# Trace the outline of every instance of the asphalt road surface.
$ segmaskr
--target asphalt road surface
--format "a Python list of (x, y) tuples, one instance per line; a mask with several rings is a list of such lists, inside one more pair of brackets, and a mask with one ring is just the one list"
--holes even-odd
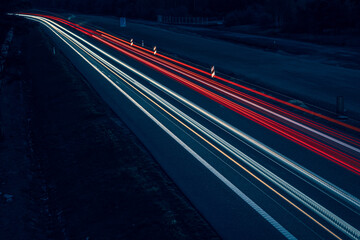
[[(331, 118), (298, 107), (215, 75), (211, 77), (211, 73), (171, 58), (155, 49), (149, 49), (96, 29), (83, 27), (60, 18), (34, 14), (16, 14), (41, 24), (54, 41), (54, 54), (58, 48), (67, 56), (117, 114), (124, 120), (150, 151), (168, 174), (220, 235), (225, 239), (360, 239), (360, 187), (360, 141), (355, 137), (360, 129)], [(340, 127), (335, 129), (306, 117), (310, 115)], [(343, 133), (342, 128), (354, 134)]]

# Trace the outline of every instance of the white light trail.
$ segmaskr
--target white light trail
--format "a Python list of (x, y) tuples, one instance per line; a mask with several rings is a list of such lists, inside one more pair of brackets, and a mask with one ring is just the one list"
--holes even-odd
[[(324, 189), (338, 197), (342, 198), (359, 211), (360, 207), (360, 200), (333, 184), (324, 179), (307, 169), (301, 166), (292, 160), (284, 156), (266, 145), (255, 139), (228, 123), (180, 95), (156, 81), (130, 66), (109, 54), (77, 35), (57, 24), (51, 21), (50, 23), (55, 25), (98, 51), (124, 67), (135, 73), (143, 78), (159, 89), (200, 114), (238, 137), (244, 141), (250, 144), (264, 153), (269, 155), (281, 163), (307, 178)], [(46, 21), (50, 20), (44, 19)]]
[[(166, 127), (160, 122), (150, 113), (145, 109), (129, 95), (107, 76), (98, 68), (93, 64), (83, 55), (72, 46), (52, 29), (53, 28), (60, 33), (66, 36), (67, 35), (66, 34), (54, 26), (51, 26), (51, 23), (48, 23), (52, 28), (46, 25), (52, 31), (69, 46), (110, 83), (118, 90), (154, 122), (172, 138), (189, 153), (203, 165), (238, 196), (243, 200), (275, 228), (285, 237), (290, 240), (295, 240), (296, 238), (274, 219), (259, 206), (253, 201), (248, 197), (225, 177), (200, 156), (185, 143)], [(93, 56), (96, 56), (95, 52)], [(67, 37), (72, 38), (68, 36)]]
[[(232, 132), (259, 146), (263, 147), (262, 149), (268, 151), (273, 151), (261, 143), (243, 133), (234, 127), (187, 100), (181, 96), (134, 69), (119, 61), (90, 43), (53, 22), (39, 18), (44, 24), (58, 36), (75, 51), (86, 61), (128, 98), (130, 97), (123, 90), (104, 74), (84, 56), (53, 30), (54, 29), (72, 41), (101, 62), (122, 76), (152, 97), (193, 126), (195, 128), (239, 159), (246, 163), (259, 173), (307, 206), (349, 236), (353, 238), (360, 236), (360, 232), (338, 217), (286, 182), (252, 159), (200, 124), (156, 94), (106, 61), (63, 31), (58, 28), (59, 27), (68, 32), (72, 35), (91, 46), (102, 53), (146, 79), (159, 89), (161, 89), (192, 108), (203, 114), (209, 118)], [(297, 170), (302, 172), (305, 176), (310, 177), (321, 185), (337, 193), (343, 195), (342, 197), (350, 201), (358, 206), (359, 200), (335, 186), (316, 176), (312, 173), (289, 160), (285, 159), (287, 164)], [(277, 156), (279, 160), (284, 157), (274, 151), (272, 155)], [(154, 121), (154, 117), (144, 109), (146, 112), (142, 111)], [(206, 167), (229, 187), (229, 185), (220, 178), (212, 170)], [(170, 135), (167, 128), (160, 123), (163, 127), (159, 126)], [(129, 99), (137, 106), (143, 108), (134, 100)], [(185, 148), (181, 140), (174, 135), (182, 144), (178, 140), (177, 142)], [(193, 153), (192, 155), (201, 162)], [(151, 118), (148, 114), (152, 116)]]

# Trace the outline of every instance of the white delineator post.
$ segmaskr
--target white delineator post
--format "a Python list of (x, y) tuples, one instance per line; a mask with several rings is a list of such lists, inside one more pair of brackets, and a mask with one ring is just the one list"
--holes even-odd
[(120, 27), (126, 27), (126, 18), (124, 17), (120, 17)]
[(211, 68), (211, 77), (213, 78), (215, 75), (215, 68), (213, 65)]
[(344, 101), (344, 97), (342, 96), (337, 96), (336, 101), (336, 113), (338, 118), (343, 119), (347, 119), (346, 115), (345, 114)]
[(157, 51), (157, 47), (155, 46), (154, 45), (153, 52), (154, 50), (154, 55), (156, 55)]
[(133, 46), (133, 39), (130, 40), (130, 45)]

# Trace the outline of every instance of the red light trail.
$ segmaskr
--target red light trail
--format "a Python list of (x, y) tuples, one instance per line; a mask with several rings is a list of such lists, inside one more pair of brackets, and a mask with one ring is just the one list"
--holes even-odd
[[(242, 106), (193, 82), (174, 73), (178, 73), (218, 92), (249, 107), (254, 107), (253, 102), (260, 106), (257, 111), (271, 116), (271, 113), (263, 108), (269, 109), (274, 113), (282, 115), (317, 129), (356, 146), (360, 146), (360, 141), (352, 137), (310, 120), (255, 97), (223, 84), (226, 83), (271, 100), (302, 111), (358, 132), (360, 132), (360, 128), (353, 126), (315, 112), (287, 102), (269, 95), (223, 78), (216, 75), (211, 80), (211, 73), (192, 66), (159, 53), (157, 50), (150, 50), (137, 45), (130, 41), (126, 41), (99, 30), (95, 31), (78, 25), (57, 17), (36, 14), (32, 14), (57, 21), (75, 29), (124, 54), (179, 82), (184, 85), (237, 113), (278, 134), (302, 146), (327, 159), (332, 161), (353, 172), (360, 175), (360, 163), (358, 159), (320, 141), (325, 139), (318, 136), (319, 140), (311, 138), (302, 133)], [(289, 123), (284, 120), (275, 116), (276, 119), (284, 123)], [(299, 130), (304, 131), (302, 128), (292, 125), (291, 126)], [(222, 81), (218, 82), (213, 79)]]

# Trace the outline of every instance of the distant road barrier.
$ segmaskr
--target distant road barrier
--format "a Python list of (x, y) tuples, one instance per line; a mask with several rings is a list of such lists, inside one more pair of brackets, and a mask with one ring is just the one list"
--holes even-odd
[(120, 17), (120, 27), (126, 27), (126, 18), (124, 17)]
[(157, 17), (157, 21), (160, 23), (170, 24), (187, 25), (221, 25), (224, 23), (224, 19), (222, 18), (218, 18), (198, 17), (182, 17), (166, 16), (158, 15)]

